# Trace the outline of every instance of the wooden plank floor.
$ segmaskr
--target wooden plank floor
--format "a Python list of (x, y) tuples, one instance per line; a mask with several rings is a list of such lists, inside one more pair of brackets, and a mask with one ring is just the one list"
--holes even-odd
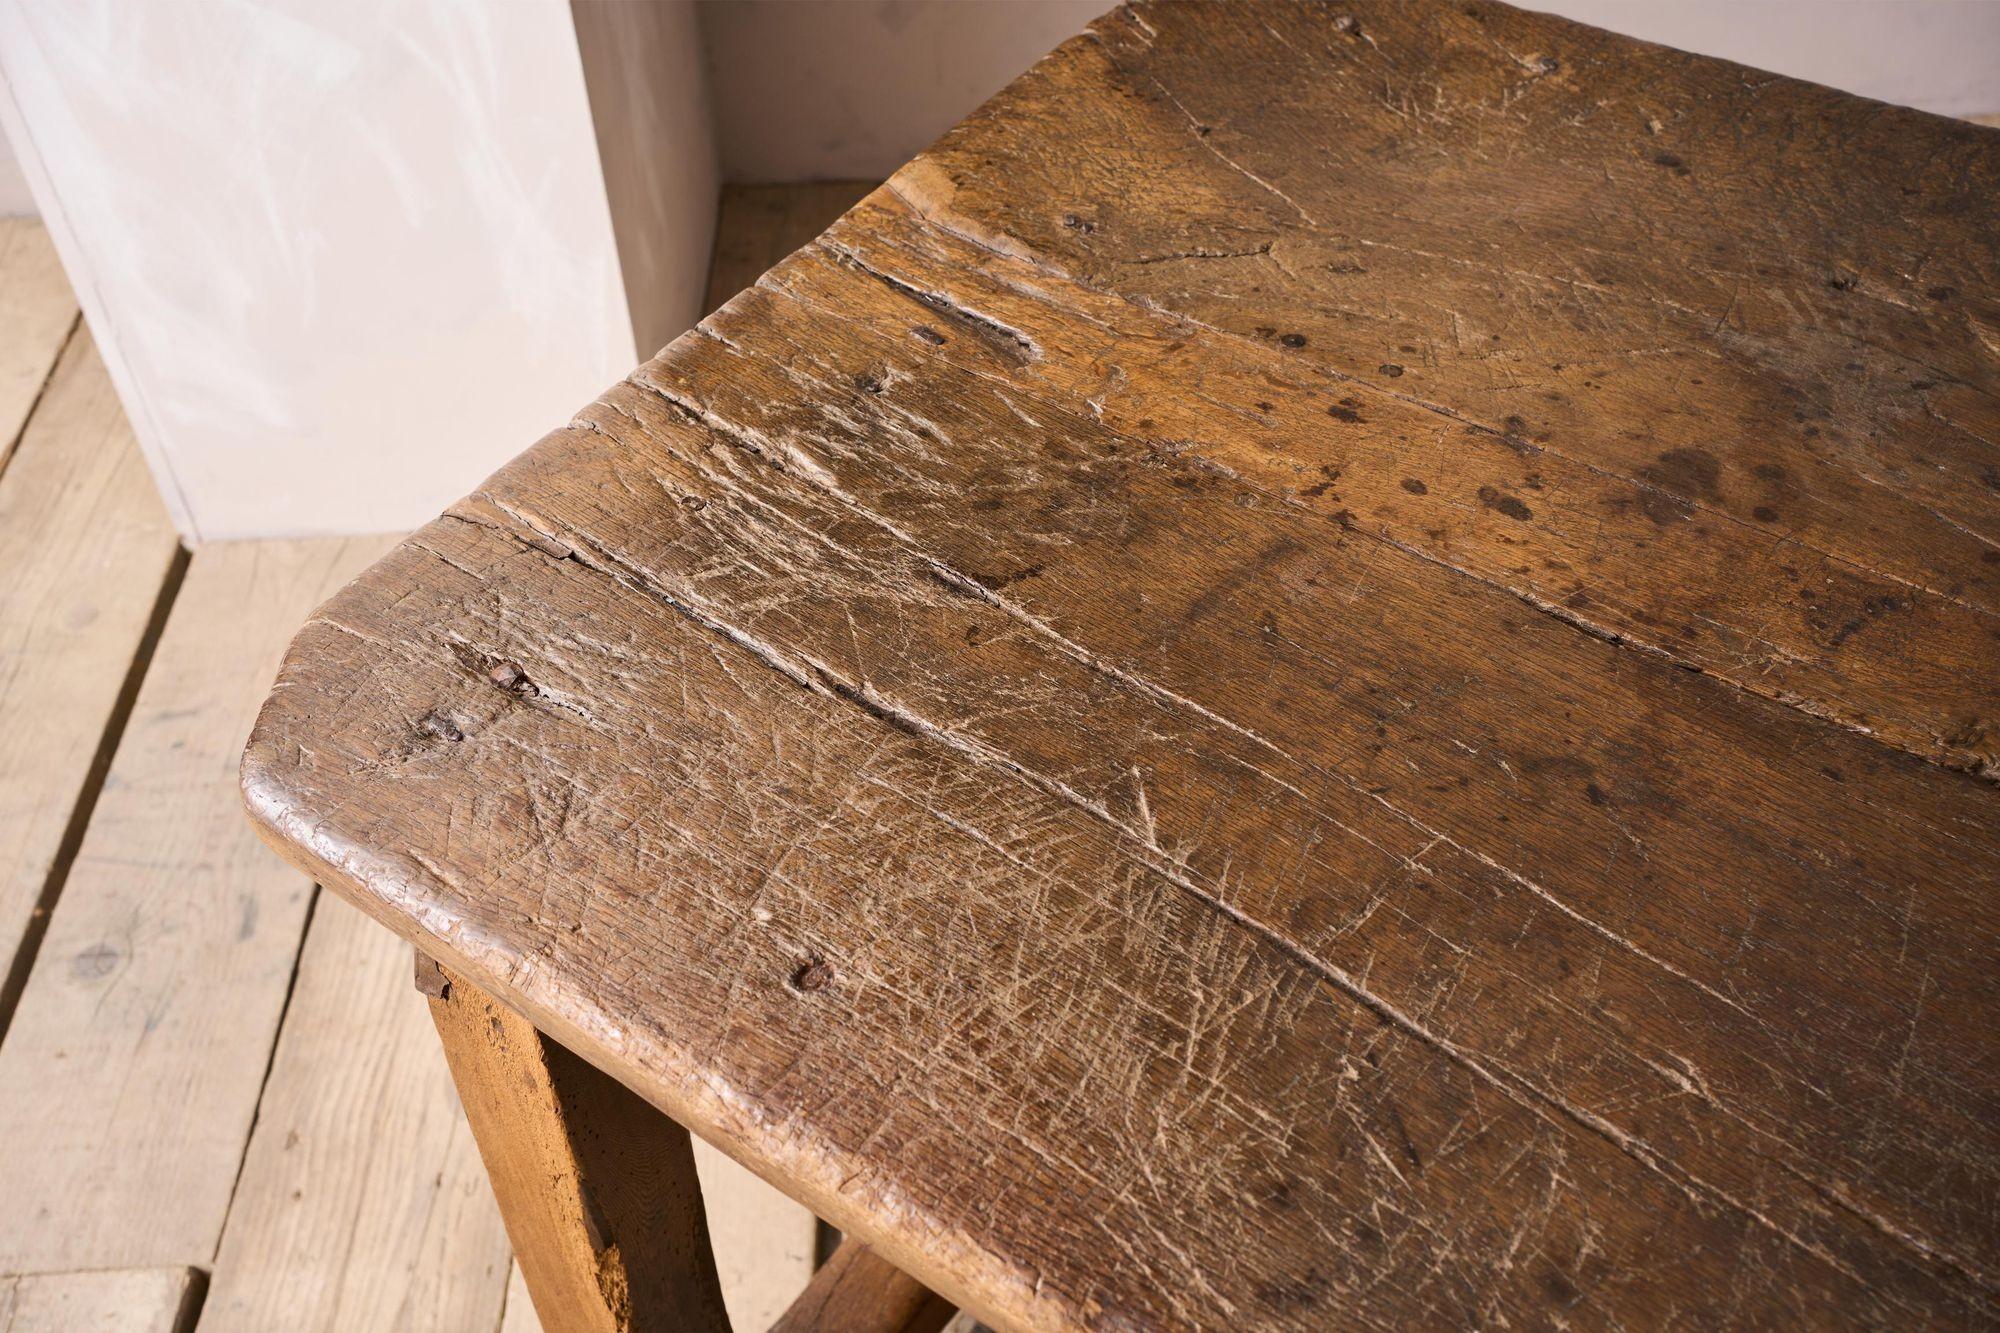
[[(87, 333), (78, 332), (62, 353), (0, 477), (0, 661), (0, 926), (0, 1029), (4, 1031), (45, 921), (46, 900), (60, 890), (68, 855), (80, 834), (148, 644), (182, 561), (177, 541)], [(58, 344), (69, 330), (49, 325), (34, 331)], [(0, 324), (0, 337), (21, 334), (24, 326)]]
[(7, 1333), (174, 1333), (189, 1326), (199, 1306), (202, 1287), (201, 1274), (188, 1268), (35, 1275), (0, 1277), (0, 1331)]
[[(173, 535), (46, 236), (34, 221), (0, 218), (0, 559), (10, 574), (0, 585), (0, 1329), (297, 1330), (537, 1330), (409, 965), (408, 949), (332, 896), (320, 895), (257, 842), (238, 806), (235, 759), (285, 643), (315, 605), (385, 549), (386, 538), (222, 543), (184, 552)], [(812, 1215), (716, 1152), (697, 1145), (726, 1299), (739, 1329), (765, 1328), (811, 1275), (816, 1242)], [(709, 292), (718, 304), (821, 229), (868, 188), (859, 182), (726, 189)]]

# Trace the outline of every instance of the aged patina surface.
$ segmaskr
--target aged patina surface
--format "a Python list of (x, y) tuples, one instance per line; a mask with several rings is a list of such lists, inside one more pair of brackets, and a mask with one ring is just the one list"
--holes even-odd
[(1986, 1322), (1997, 1315), (2000, 1082), (1995, 1066), (2000, 648), (2000, 134), (1479, 1), (1471, 4), (1161, 5), (1118, 10), (1049, 57), (812, 243), (402, 546), (304, 630), (245, 761), (252, 810), (297, 860), (555, 1036), (938, 1289), (1000, 1323), (1046, 1327)]

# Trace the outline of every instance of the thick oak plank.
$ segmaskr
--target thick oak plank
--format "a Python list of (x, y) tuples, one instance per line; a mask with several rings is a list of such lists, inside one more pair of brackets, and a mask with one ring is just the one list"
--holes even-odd
[(232, 1330), (395, 1330), (418, 1333), (494, 1328), (501, 1316), (510, 1265), (506, 1236), (421, 998), (409, 988), (409, 948), (345, 903), (322, 895), (312, 915), (294, 988), (215, 1262), (202, 1320), (204, 1333)]
[(311, 885), (264, 852), (231, 807), (237, 753), (291, 626), (385, 548), (381, 539), (207, 545), (196, 556), (153, 658), (0, 1058), (0, 1272), (209, 1264), (214, 1256), (297, 956)]
[[(1676, 1042), (1715, 1002), (1515, 886), (1515, 906), (1461, 854), (1390, 842), (1367, 880), (1317, 870), (1329, 891), (1419, 894), (1497, 937), (1497, 951), (1440, 917), (1422, 953), (1423, 923), (1356, 897), (1346, 909), (1362, 927), (1374, 915), (1385, 979), (1322, 961), (1218, 904), (1162, 845), (934, 736), (918, 718), (894, 729), (832, 688), (803, 688), (740, 631), (718, 637), (640, 576), (562, 557), (480, 524), (446, 520), (397, 553), (306, 632), (254, 740), (246, 778), (258, 813), (363, 901), (506, 987), (565, 1043), (618, 1067), (678, 1116), (790, 1177), (823, 1217), (897, 1251), (894, 1261), (984, 1313), (1027, 1324), (1070, 1322), (1075, 1290), (1162, 1318), (1227, 1308), (1302, 1319), (1323, 1299), (1375, 1319), (1433, 1310), (1537, 1308), (1558, 1280), (1612, 1310), (1730, 1298), (1769, 1312), (1836, 1301), (1861, 1310), (1956, 1298), (1917, 1257), (1828, 1212), (1805, 1239), (1718, 1186), (1602, 1117), (1616, 1112), (1645, 1132), (1730, 1134), (1711, 1109), (1713, 1072), (1620, 1032), (1664, 1006)], [(1186, 1231), (1228, 1211), (1239, 1286), (1189, 1291), (1181, 1259), (1145, 1246), (1108, 1273), (1089, 1238)], [(1481, 955), (1579, 980), (1509, 1014), (1526, 987), (1505, 972), (1462, 974)], [(1459, 986), (1505, 1017), (1552, 1033), (1488, 1050)], [(1539, 1257), (1494, 1282), (1493, 1256), (1532, 1242)], [(1296, 1262), (1322, 1276), (1304, 1295), (1268, 1276)], [(979, 602), (937, 594), (984, 635)], [(331, 763), (269, 738), (312, 736)], [(1101, 680), (1074, 697), (1113, 702), (1121, 689)], [(386, 715), (372, 701), (391, 688), (412, 704)], [(673, 894), (672, 930), (655, 930), (660, 894)], [(476, 887), (440, 857), (482, 865)], [(1669, 1270), (1641, 1258), (1663, 1246), (1678, 1256)]]
[[(1166, 386), (1195, 388), (1180, 410), (1161, 411), (1152, 353), (1099, 361), (1079, 391), (1135, 431), (1232, 467), (1261, 454), (1252, 478), (1575, 621), (1956, 765), (1992, 772), (2000, 734), (1994, 614), (2000, 611), (2000, 503), (1991, 454), (2000, 435), (1992, 210), (2000, 150), (1991, 131), (1484, 3), (1350, 6), (1344, 33), (1311, 5), (1162, 7), (1125, 13), (1061, 49), (897, 179), (897, 189), (932, 225), (894, 234), (921, 254), (941, 233), (965, 239), (1001, 280), (1065, 304), (1073, 282), (1153, 312), (1152, 338), (1217, 337), (1242, 350), (1243, 372), (1280, 367), (1263, 387), (1206, 376), (1217, 357), (1166, 350)], [(1049, 152), (1051, 123), (1096, 117), (1115, 152)], [(963, 262), (943, 289), (914, 257), (884, 270), (926, 292), (978, 291)], [(1100, 332), (1072, 317), (1062, 341)]]
[(121, 1270), (0, 1276), (0, 1333), (186, 1333), (192, 1329), (203, 1286), (199, 1272), (183, 1269)]
[(88, 333), (79, 332), (69, 343), (14, 454), (0, 478), (0, 667), (0, 1031), (4, 1028), (26, 974), (22, 950), (40, 933), (47, 899), (58, 889), (118, 726), (150, 626), (177, 572), (179, 546)]
[[(715, 337), (640, 375), (672, 398), (620, 390), (591, 412), (576, 455), (549, 445), (531, 522), (607, 566), (660, 582), (669, 597), (844, 690), (948, 734), (975, 753), (1005, 755), (1157, 847), (1227, 900), (1353, 972), (1384, 977), (1386, 938), (1413, 966), (1391, 998), (1419, 1013), (1458, 964), (1436, 955), (1437, 906), (1399, 927), (1367, 910), (1421, 867), (1462, 883), (1468, 905), (1519, 900), (1453, 943), (1505, 949), (1527, 921), (1551, 936), (1545, 974), (1514, 965), (1485, 984), (1519, 986), (1524, 1004), (1580, 959), (1602, 959), (1603, 1036), (1619, 1051), (1664, 984), (1690, 1007), (1629, 1054), (1599, 1055), (1581, 1069), (1561, 1054), (1578, 1019), (1568, 1006), (1496, 1009), (1475, 989), (1446, 1030), (1517, 1057), (1538, 1046), (1557, 1095), (1634, 1132), (1657, 1114), (1618, 1102), (1683, 1065), (1705, 1072), (1716, 1097), (1649, 1129), (1720, 1173), (1719, 1188), (1773, 1216), (1819, 1205), (1766, 1176), (1771, 1136), (1793, 1143), (1781, 1159), (1854, 1205), (1857, 1243), (1872, 1244), (1872, 1217), (1924, 1215), (1941, 1251), (1976, 1220), (1927, 1186), (1965, 1146), (1924, 1126), (1980, 1124), (1984, 1100), (1962, 1084), (1984, 1062), (1977, 1023), (1936, 1034), (1935, 1086), (1917, 1102), (1887, 1031), (1907, 1031), (1937, 980), (1876, 965), (1818, 977), (1830, 939), (1846, 941), (1856, 960), (1897, 957), (1909, 928), (1926, 930), (1957, 995), (1976, 993), (1992, 947), (1977, 905), (1997, 873), (1991, 789), (1891, 756), (1876, 745), (1512, 608), (1501, 594), (1357, 538), (1215, 474), (1120, 458), (1121, 441), (1079, 417), (1051, 421), (1069, 467), (1050, 466), (1045, 441), (1009, 435), (1010, 396), (926, 373), (921, 403), (901, 391), (896, 366), (821, 322), (770, 369), (732, 351), (787, 322), (753, 301), (714, 321)], [(625, 522), (600, 502), (636, 470), (699, 506), (672, 537)], [(1719, 876), (1763, 893), (1720, 903), (1658, 890)], [(760, 449), (792, 462), (791, 474), (713, 466), (717, 449)], [(1122, 685), (1078, 746), (1074, 701)], [(1731, 1148), (1716, 1124), (1759, 1113), (1760, 1134)], [(474, 499), (461, 513), (503, 523), (511, 501)], [(766, 574), (776, 560), (800, 594), (774, 598)], [(823, 367), (814, 395), (787, 394), (786, 382)], [(697, 437), (654, 451), (636, 441), (691, 429)], [(1810, 829), (1823, 844), (1805, 861), (1795, 840)], [(1316, 586), (1340, 592), (1329, 605), (1300, 598)], [(1310, 882), (1330, 872), (1351, 890)]]
[[(1953, 766), (1991, 775), (1999, 663), (1994, 605), (1872, 570), (1775, 526), (1807, 465), (1778, 449), (1760, 461), (1726, 450), (1731, 466), (1750, 473), (1773, 504), (1754, 506), (1762, 526), (1715, 517), (1696, 505), (1723, 455), (1673, 449), (1621, 476), (1595, 458), (1571, 458), (1503, 422), (1491, 428), (1452, 409), (1408, 399), (1406, 367), (1389, 364), (1365, 381), (1315, 363), (1314, 342), (1242, 341), (1193, 319), (1147, 309), (930, 229), (899, 226), (911, 206), (893, 192), (878, 201), (887, 244), (863, 226), (829, 239), (829, 257), (877, 277), (879, 310), (900, 296), (904, 326), (933, 316), (912, 288), (1001, 321), (1038, 349), (1023, 368), (1009, 349), (961, 337), (936, 350), (970, 376), (998, 376), (1015, 401), (1080, 404), (1134, 448), (1166, 450), (1187, 465), (1226, 471), (1259, 492), (1516, 595), (1527, 607), (1606, 639), (1629, 643)], [(803, 272), (782, 288), (828, 320), (827, 299), (855, 297), (858, 285)], [(1896, 502), (1849, 480), (1847, 513), (1863, 528), (1895, 516)], [(1988, 569), (1987, 546), (1933, 521), (1970, 571)], [(924, 349), (890, 337), (877, 358), (896, 367)], [(1665, 484), (1672, 474), (1695, 490), (1685, 497)], [(1925, 539), (1909, 531), (1898, 550)]]
[[(812, 1276), (816, 1237), (813, 1217), (703, 1140), (694, 1143), (725, 1301), (734, 1328), (765, 1329), (783, 1312)], [(720, 193), (715, 247), (711, 261), (704, 311), (711, 312), (745, 289), (793, 251), (810, 242), (879, 183), (870, 181), (829, 181), (774, 184), (724, 184)]]
[(281, 849), (916, 1277), (1003, 1327), (1982, 1321), (2000, 1313), (2000, 1084), (1993, 1047), (2000, 814), (1990, 777), (1993, 668), (1990, 286), (2000, 136), (1479, 3), (1122, 9), (1052, 56), (810, 245), (402, 547), (302, 633), (245, 762), (250, 807)]

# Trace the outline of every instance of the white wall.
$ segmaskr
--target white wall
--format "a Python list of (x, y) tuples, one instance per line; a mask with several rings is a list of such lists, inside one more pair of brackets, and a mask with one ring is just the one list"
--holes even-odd
[(0, 135), (0, 216), (33, 216), (37, 211), (27, 182), (4, 135)]
[(1527, 0), (1527, 6), (1661, 43), (1832, 86), (1881, 100), (1962, 118), (2000, 113), (2000, 3), (1995, 0)]
[(603, 176), (639, 357), (649, 357), (700, 318), (712, 246), (719, 184), (712, 117), (693, 0), (572, 0), (572, 14), (583, 64)]
[(569, 6), (432, 0), (147, 0), (0, 0), (0, 109), (170, 507), (193, 539), (396, 529), (423, 521), (629, 369), (636, 354)]
[(885, 177), (1041, 56), (1113, 6), (1107, 0), (707, 0), (701, 15), (724, 179), (748, 182)]
[[(724, 178), (751, 181), (885, 176), (960, 119), (1037, 57), (1111, 7), (1108, 0), (709, 0), (701, 7)], [(1950, 115), (2000, 113), (2000, 0), (1530, 0), (1528, 6), (1687, 49)]]

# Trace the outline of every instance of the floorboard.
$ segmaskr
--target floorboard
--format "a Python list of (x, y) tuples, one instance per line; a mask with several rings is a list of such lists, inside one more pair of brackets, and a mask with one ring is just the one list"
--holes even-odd
[(519, 1268), (517, 1263), (512, 1267), (506, 1293), (506, 1302), (499, 1333), (543, 1333), (543, 1327), (534, 1310)]
[(719, 203), (717, 235), (707, 287), (705, 309), (712, 312), (793, 251), (814, 238), (878, 183), (867, 181), (845, 180), (786, 184), (731, 184), (723, 186)]
[(300, 968), (203, 1314), (202, 1333), (255, 1333), (281, 1327), (301, 1333), (378, 1329), (423, 1333), (494, 1329), (500, 1318), (511, 1264), (508, 1241), (422, 997), (412, 985), (410, 946), (336, 897), (322, 893), (309, 929)]
[(201, 1275), (192, 1269), (99, 1271), (0, 1277), (0, 1333), (182, 1333), (192, 1327), (202, 1288)]
[(811, 1212), (697, 1137), (694, 1141), (696, 1161), (725, 1305), (734, 1329), (761, 1330), (769, 1327), (810, 1280), (815, 1268), (814, 1246), (817, 1221)]
[(37, 219), (0, 217), (0, 469), (4, 467), (65, 342), (78, 322), (78, 308), (46, 231)]
[(79, 331), (64, 351), (0, 480), (0, 660), (0, 1034), (5, 1031), (48, 900), (57, 889), (116, 731), (122, 702), (164, 591), (168, 591), (180, 557), (178, 543), (88, 333)]
[(0, 1272), (49, 1272), (88, 1268), (206, 1267), (214, 1257), (298, 952), (311, 886), (262, 847), (239, 810), (237, 756), (285, 643), (311, 609), (383, 550), (381, 539), (207, 545), (195, 555), (141, 689), (0, 1057)]

